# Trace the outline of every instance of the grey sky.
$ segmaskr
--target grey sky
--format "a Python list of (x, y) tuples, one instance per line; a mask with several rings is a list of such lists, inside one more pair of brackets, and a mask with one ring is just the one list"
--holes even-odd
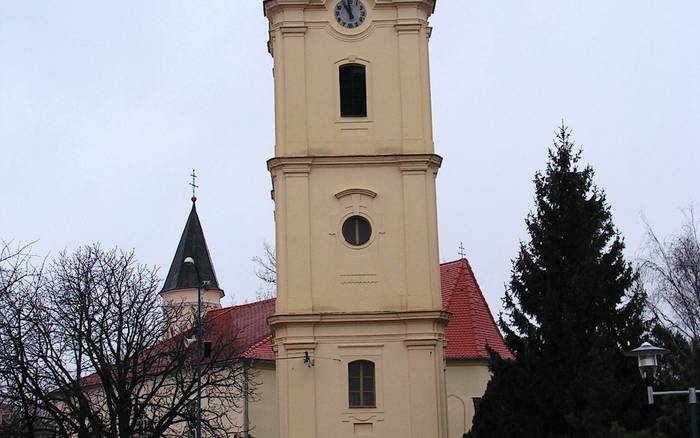
[[(188, 174), (196, 167), (200, 186), (198, 208), (221, 285), (227, 290), (227, 304), (253, 299), (258, 285), (250, 258), (262, 252), (262, 241), (274, 241), (270, 179), (264, 164), (274, 147), (271, 57), (266, 53), (267, 27), (260, 0), (111, 2), (5, 0), (0, 8), (0, 169), (3, 203), (0, 213), (0, 238), (26, 241), (40, 239), (34, 252), (44, 255), (95, 241), (135, 249), (142, 262), (160, 265), (165, 276), (190, 208)], [(700, 119), (700, 3), (696, 0), (506, 0), (440, 0), (432, 21), (431, 60), (436, 149), (445, 159), (438, 181), (441, 258), (454, 259), (462, 240), (492, 309), (497, 312), (519, 239), (526, 238), (523, 220), (533, 204), (532, 174), (543, 167), (555, 127), (563, 117), (584, 149), (584, 160), (595, 167), (597, 184), (606, 190), (616, 223), (626, 238), (630, 258), (639, 251), (643, 235), (642, 212), (662, 235), (679, 229), (680, 208), (700, 201), (700, 141), (696, 130)]]

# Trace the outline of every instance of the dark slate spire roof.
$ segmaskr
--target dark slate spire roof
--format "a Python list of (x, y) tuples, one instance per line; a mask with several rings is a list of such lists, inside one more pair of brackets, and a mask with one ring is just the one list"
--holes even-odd
[(184, 259), (192, 256), (200, 271), (202, 281), (209, 281), (207, 289), (219, 289), (218, 283), (202, 229), (200, 221), (197, 214), (195, 203), (193, 198), (192, 208), (184, 229), (163, 287), (162, 291), (167, 291), (177, 289), (197, 288), (197, 278), (195, 269), (190, 265), (184, 264)]

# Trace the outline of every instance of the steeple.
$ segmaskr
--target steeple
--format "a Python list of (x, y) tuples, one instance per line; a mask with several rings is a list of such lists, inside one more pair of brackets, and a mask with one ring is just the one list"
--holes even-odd
[(188, 218), (176, 251), (163, 287), (162, 292), (178, 289), (188, 289), (197, 287), (197, 278), (195, 270), (189, 265), (184, 263), (184, 259), (192, 256), (200, 271), (202, 281), (208, 281), (207, 289), (219, 289), (218, 283), (201, 225), (196, 209), (196, 203), (193, 198), (192, 208)]
[(193, 266), (183, 262), (186, 258), (191, 257), (195, 262), (200, 272), (201, 279), (205, 284), (201, 291), (201, 300), (203, 313), (213, 309), (221, 308), (221, 299), (224, 295), (224, 291), (219, 287), (200, 221), (196, 209), (196, 199), (193, 195), (192, 200), (193, 204), (163, 287), (161, 294), (163, 300), (165, 315), (169, 320), (166, 332), (166, 337), (170, 337), (193, 326), (197, 307), (197, 274)]

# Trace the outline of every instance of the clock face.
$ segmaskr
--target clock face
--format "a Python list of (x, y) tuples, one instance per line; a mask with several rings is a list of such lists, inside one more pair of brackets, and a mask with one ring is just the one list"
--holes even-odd
[(339, 0), (339, 1), (334, 11), (335, 18), (340, 25), (346, 28), (355, 28), (361, 26), (365, 21), (367, 14), (367, 10), (361, 0)]

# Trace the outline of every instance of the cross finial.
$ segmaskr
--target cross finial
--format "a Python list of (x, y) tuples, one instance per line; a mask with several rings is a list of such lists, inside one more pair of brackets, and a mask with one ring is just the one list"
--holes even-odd
[(459, 247), (459, 251), (458, 253), (462, 259), (466, 258), (466, 254), (465, 249), (462, 242), (461, 241)]
[(191, 198), (193, 203), (197, 201), (196, 194), (196, 190), (198, 187), (198, 185), (196, 185), (196, 180), (197, 176), (194, 169), (193, 168), (192, 173), (190, 176), (192, 177), (192, 182), (188, 184), (192, 187), (192, 198)]

